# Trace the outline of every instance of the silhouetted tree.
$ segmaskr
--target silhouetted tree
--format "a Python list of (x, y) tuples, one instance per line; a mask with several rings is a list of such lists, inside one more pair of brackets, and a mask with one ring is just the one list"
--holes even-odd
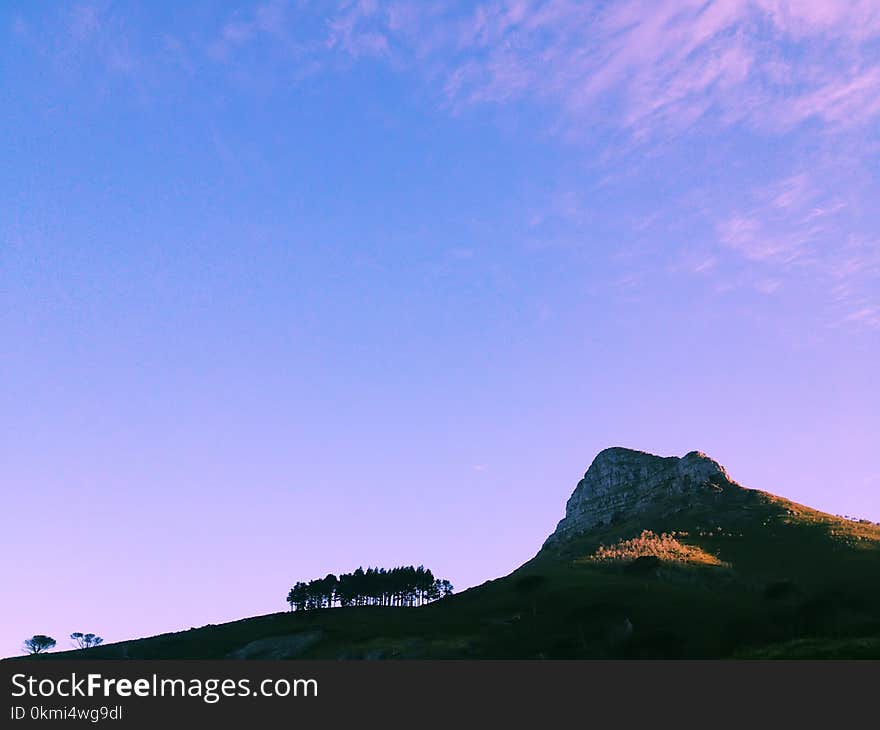
[(308, 600), (308, 594), (307, 596), (308, 587), (306, 583), (302, 582), (297, 582), (294, 587), (290, 590), (287, 600), (292, 610), (305, 610)]
[(92, 633), (73, 632), (70, 637), (78, 648), (85, 649), (100, 645), (103, 641), (102, 637), (96, 635)]
[(23, 646), (25, 650), (28, 654), (39, 654), (52, 648), (56, 645), (56, 641), (51, 637), (44, 635), (34, 635), (34, 636), (24, 641)]
[(332, 607), (334, 602), (337, 598), (336, 591), (338, 584), (338, 578), (333, 574), (328, 574), (320, 583), (322, 605), (326, 605), (326, 607)]

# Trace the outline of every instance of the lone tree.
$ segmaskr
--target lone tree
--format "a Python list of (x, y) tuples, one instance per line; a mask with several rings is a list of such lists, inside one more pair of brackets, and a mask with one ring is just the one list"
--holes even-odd
[(34, 636), (24, 641), (23, 646), (27, 653), (32, 655), (42, 653), (52, 648), (56, 645), (56, 640), (51, 637), (44, 635), (34, 635)]
[(103, 642), (103, 638), (92, 633), (73, 632), (70, 636), (76, 646), (80, 649), (88, 649), (99, 645)]

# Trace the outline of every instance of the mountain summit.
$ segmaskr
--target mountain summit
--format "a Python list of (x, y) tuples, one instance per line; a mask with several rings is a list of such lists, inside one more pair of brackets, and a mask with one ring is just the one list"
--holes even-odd
[(545, 543), (544, 548), (550, 548), (598, 527), (608, 526), (625, 519), (630, 520), (646, 513), (656, 511), (679, 512), (696, 503), (716, 500), (725, 490), (744, 489), (731, 480), (722, 465), (701, 452), (693, 451), (682, 457), (663, 457), (640, 451), (611, 446), (597, 455), (567, 502), (565, 516)]
[[(680, 457), (664, 457), (616, 446), (599, 452), (568, 500), (564, 517), (537, 555), (509, 574), (420, 607), (361, 605), (279, 613), (50, 656), (61, 658), (156, 659), (280, 658), (303, 659), (375, 658), (659, 658), (779, 657), (880, 658), (880, 525), (827, 514), (776, 495), (736, 484), (719, 463), (697, 450)], [(288, 587), (275, 586), (280, 600)]]

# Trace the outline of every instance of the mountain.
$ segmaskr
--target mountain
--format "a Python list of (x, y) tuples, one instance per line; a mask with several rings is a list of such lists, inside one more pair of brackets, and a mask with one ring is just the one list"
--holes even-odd
[(660, 457), (644, 452), (617, 447), (613, 447), (599, 453), (567, 502), (565, 516), (545, 543), (545, 549), (563, 545), (567, 540), (589, 531), (652, 512), (675, 514), (694, 509), (698, 505), (717, 509), (725, 490), (743, 489), (730, 480), (724, 468), (703, 453), (694, 451), (683, 457)]
[(762, 491), (746, 488), (731, 479), (722, 465), (696, 450), (682, 457), (663, 457), (623, 448), (609, 448), (598, 454), (568, 500), (564, 517), (534, 558), (507, 576), (419, 608), (359, 607), (276, 614), (73, 652), (56, 653), (53, 657), (130, 658), (635, 658), (795, 657), (880, 658), (880, 524), (832, 516)]

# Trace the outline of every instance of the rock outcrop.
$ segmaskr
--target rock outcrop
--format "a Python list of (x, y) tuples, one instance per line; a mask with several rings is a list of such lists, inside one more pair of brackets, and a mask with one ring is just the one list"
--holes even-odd
[(618, 447), (603, 450), (598, 454), (568, 500), (565, 517), (559, 522), (555, 531), (544, 544), (545, 548), (552, 547), (594, 528), (632, 517), (663, 505), (675, 497), (691, 493), (696, 500), (734, 485), (721, 465), (701, 452), (693, 451), (682, 457), (662, 457), (639, 451)]

